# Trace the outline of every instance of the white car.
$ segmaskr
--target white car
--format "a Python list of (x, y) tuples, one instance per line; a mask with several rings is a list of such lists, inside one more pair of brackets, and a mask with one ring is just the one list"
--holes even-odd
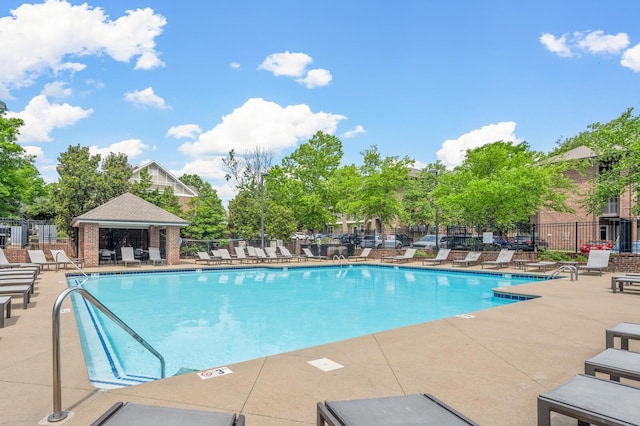
[[(425, 235), (418, 240), (412, 243), (412, 247), (416, 248), (427, 249), (433, 250), (436, 249), (436, 235)], [(446, 235), (438, 235), (438, 248), (447, 248), (448, 242)]]
[(297, 240), (308, 240), (310, 237), (302, 232), (297, 232), (290, 238)]

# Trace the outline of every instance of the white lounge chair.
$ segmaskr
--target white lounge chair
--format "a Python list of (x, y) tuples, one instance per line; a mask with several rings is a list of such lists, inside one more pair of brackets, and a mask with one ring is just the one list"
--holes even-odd
[(493, 265), (497, 269), (505, 266), (511, 263), (515, 251), (513, 250), (504, 249), (499, 252), (497, 259), (492, 261), (485, 261), (481, 263), (483, 269), (485, 265)]
[(471, 251), (473, 252), (468, 252), (465, 258), (463, 259), (459, 259), (453, 260), (452, 265), (453, 268), (457, 265), (463, 266), (467, 267), (473, 264), (477, 264), (480, 260), (481, 252), (475, 252)]
[(308, 261), (308, 259), (306, 256), (294, 255), (285, 247), (283, 246), (277, 246), (280, 251), (282, 255), (282, 257), (292, 260), (301, 261)]
[(403, 255), (395, 256), (385, 256), (381, 258), (381, 262), (396, 262), (400, 263), (403, 262), (407, 262), (413, 259), (417, 250), (418, 249), (412, 248), (408, 248)]
[(318, 255), (314, 255), (309, 248), (302, 248), (303, 251), (307, 259), (318, 260), (328, 260), (327, 256)]
[(447, 261), (451, 250), (449, 249), (439, 249), (439, 250), (435, 258), (426, 258), (422, 260), (422, 264), (424, 265), (428, 263), (435, 264), (439, 264), (443, 263)]
[(610, 255), (611, 252), (607, 250), (590, 250), (588, 260), (586, 265), (578, 265), (578, 269), (579, 269), (591, 272), (592, 271), (598, 271), (601, 276), (603, 271), (608, 268)]
[(368, 256), (369, 256), (372, 249), (373, 248), (368, 247), (363, 249), (361, 253), (357, 256), (350, 256), (347, 261), (363, 261), (368, 260)]
[(166, 259), (161, 258), (160, 249), (157, 247), (149, 247), (148, 251), (149, 257), (149, 262), (153, 264), (153, 265), (166, 263)]
[(235, 247), (235, 251), (236, 257), (240, 262), (241, 263), (246, 263), (257, 262), (257, 259), (253, 257), (248, 257), (243, 247), (241, 246), (237, 246), (239, 247)]
[(197, 252), (198, 259), (195, 259), (195, 263), (202, 262), (204, 262), (208, 264), (215, 263), (220, 263), (220, 260), (217, 258), (213, 258), (206, 252)]
[(291, 261), (291, 259), (283, 256), (278, 256), (278, 255), (275, 248), (271, 247), (265, 247), (264, 251), (267, 255), (271, 261), (282, 262), (288, 261), (287, 262)]
[(28, 267), (37, 269), (38, 274), (42, 268), (40, 265), (33, 263), (13, 263), (9, 261), (4, 252), (2, 248), (0, 248), (0, 268), (11, 268)]
[(134, 251), (133, 247), (121, 247), (121, 252), (122, 260), (125, 266), (127, 266), (130, 264), (136, 265), (141, 265), (141, 260), (135, 258)]
[(255, 247), (253, 250), (258, 261), (266, 262), (270, 262), (272, 261), (262, 248)]
[(51, 266), (56, 266), (56, 262), (47, 260), (43, 250), (28, 250), (28, 255), (31, 263), (40, 265), (42, 269), (46, 266), (48, 268)]
[(56, 264), (56, 271), (60, 269), (60, 266), (62, 266), (66, 269), (67, 265), (74, 265), (81, 269), (84, 265), (84, 261), (80, 258), (72, 258), (68, 257), (64, 250), (51, 249), (50, 251), (54, 261)]

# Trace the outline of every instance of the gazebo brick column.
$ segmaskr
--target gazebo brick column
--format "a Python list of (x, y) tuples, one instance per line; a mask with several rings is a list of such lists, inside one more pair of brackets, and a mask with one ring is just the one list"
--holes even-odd
[(85, 267), (90, 267), (99, 266), (99, 225), (96, 223), (83, 223), (79, 232), (80, 248), (81, 253), (80, 257), (84, 259)]
[(155, 247), (159, 248), (160, 246), (160, 229), (156, 226), (150, 226), (149, 229), (149, 247)]
[(166, 229), (166, 260), (168, 265), (174, 265), (180, 263), (180, 248), (179, 244), (180, 232), (180, 228), (176, 226), (168, 226)]

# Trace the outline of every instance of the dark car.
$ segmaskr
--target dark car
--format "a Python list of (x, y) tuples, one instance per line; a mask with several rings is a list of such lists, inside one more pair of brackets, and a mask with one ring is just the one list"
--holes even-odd
[(498, 249), (509, 248), (510, 246), (510, 241), (506, 238), (502, 236), (498, 236), (494, 235), (493, 238), (493, 246), (494, 246)]
[(540, 249), (546, 249), (548, 245), (546, 241), (540, 238), (536, 238), (536, 243), (534, 247), (533, 238), (529, 235), (520, 235), (514, 237), (510, 240), (510, 244), (509, 248), (513, 250), (528, 251), (534, 251), (535, 248)]
[(455, 235), (449, 237), (448, 244), (448, 249), (458, 250), (477, 251), (482, 249), (483, 245), (483, 238), (478, 236), (466, 235)]

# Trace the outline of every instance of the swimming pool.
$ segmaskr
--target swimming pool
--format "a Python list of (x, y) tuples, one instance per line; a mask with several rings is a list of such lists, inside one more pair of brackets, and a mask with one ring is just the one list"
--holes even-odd
[[(266, 267), (215, 269), (196, 269), (184, 271), (94, 274), (82, 285), (165, 357), (167, 376), (216, 367), (447, 317), (513, 303), (514, 299), (496, 297), (491, 289), (532, 282), (541, 279), (532, 276), (371, 265), (349, 265), (345, 266), (293, 267), (276, 268)], [(72, 298), (90, 380), (97, 387), (107, 388), (132, 385), (160, 378), (159, 360), (77, 294)], [(68, 285), (76, 285), (85, 280), (83, 276), (68, 274)]]

